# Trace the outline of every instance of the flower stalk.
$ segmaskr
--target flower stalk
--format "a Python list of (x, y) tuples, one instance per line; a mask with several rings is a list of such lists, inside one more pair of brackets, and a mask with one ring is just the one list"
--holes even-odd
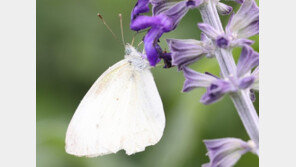
[[(235, 92), (229, 94), (234, 104), (246, 130), (249, 136), (255, 143), (258, 149), (259, 147), (259, 118), (247, 91), (245, 90), (239, 90)], [(232, 53), (230, 49), (220, 48), (216, 50), (216, 58), (220, 66), (221, 72), (223, 78), (228, 78), (232, 76), (236, 76), (237, 69)], [(200, 12), (202, 16), (203, 21), (211, 26), (220, 32), (224, 32), (216, 7), (213, 0), (208, 0), (204, 4), (200, 6)]]

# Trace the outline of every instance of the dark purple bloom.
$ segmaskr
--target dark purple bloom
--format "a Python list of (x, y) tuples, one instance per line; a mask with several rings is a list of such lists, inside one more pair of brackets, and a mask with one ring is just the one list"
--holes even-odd
[(251, 153), (257, 154), (258, 152), (255, 143), (252, 141), (247, 142), (240, 140), (242, 139), (230, 138), (221, 138), (223, 139), (204, 140), (204, 142), (206, 146), (208, 151), (207, 155), (209, 156), (210, 160), (210, 162), (206, 164), (203, 164), (202, 167), (230, 167), (234, 165), (240, 158), (243, 155), (248, 152), (253, 152)]
[(144, 39), (144, 47), (146, 52), (147, 58), (151, 66), (155, 66), (161, 59), (160, 59), (163, 52), (161, 48), (158, 44), (158, 41), (157, 41), (161, 36), (163, 33), (162, 31), (156, 28), (151, 28), (146, 35)]
[[(163, 52), (161, 48), (158, 44), (159, 39), (163, 33), (169, 32), (175, 29), (177, 25), (190, 8), (195, 7), (191, 5), (196, 5), (196, 3), (192, 4), (187, 1), (183, 1), (175, 3), (163, 1), (150, 1), (153, 6), (153, 16), (149, 16), (139, 15), (143, 12), (147, 12), (147, 4), (150, 3), (145, 0), (139, 0), (134, 9), (132, 13), (132, 18), (130, 28), (133, 30), (137, 31), (148, 28), (151, 28), (146, 35), (144, 39), (145, 49), (147, 56), (149, 62), (151, 66), (155, 66), (160, 60), (163, 56)], [(200, 2), (198, 1), (196, 0), (196, 2)]]

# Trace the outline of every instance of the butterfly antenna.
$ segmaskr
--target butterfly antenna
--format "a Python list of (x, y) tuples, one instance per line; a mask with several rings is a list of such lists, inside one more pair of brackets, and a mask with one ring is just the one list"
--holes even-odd
[(140, 42), (139, 43), (137, 46), (138, 47), (144, 42), (142, 41)]
[(124, 38), (123, 27), (122, 15), (123, 14), (119, 13), (120, 24), (121, 34), (122, 42), (125, 47), (125, 42)]
[(136, 32), (133, 36), (131, 43), (132, 47), (133, 46), (135, 38), (135, 37), (137, 34)]
[(114, 38), (118, 41), (120, 42), (120, 41), (113, 31), (112, 30), (105, 21), (103, 17), (99, 12), (97, 15), (99, 18), (111, 33)]

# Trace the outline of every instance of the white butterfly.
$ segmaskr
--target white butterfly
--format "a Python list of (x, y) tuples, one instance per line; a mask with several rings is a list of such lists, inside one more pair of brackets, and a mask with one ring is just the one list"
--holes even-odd
[(78, 156), (94, 157), (107, 154), (114, 153), (123, 149), (129, 155), (133, 154), (137, 152), (144, 151), (146, 146), (154, 145), (161, 139), (165, 125), (165, 117), (162, 102), (151, 73), (149, 64), (134, 47), (130, 45), (126, 45), (126, 53), (125, 58), (111, 67), (99, 77), (87, 93), (79, 105), (68, 127), (66, 135), (66, 152)]

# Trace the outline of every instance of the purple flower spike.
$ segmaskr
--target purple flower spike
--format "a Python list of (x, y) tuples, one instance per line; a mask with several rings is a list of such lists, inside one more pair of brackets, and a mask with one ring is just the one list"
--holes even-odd
[(257, 3), (253, 0), (244, 0), (243, 4), (242, 5), (236, 14), (232, 15), (226, 27), (226, 32), (227, 34), (231, 34), (235, 38), (248, 38), (259, 33), (259, 9), (256, 4)]
[(250, 46), (245, 45), (242, 49), (242, 51), (240, 57), (238, 61), (237, 68), (237, 73), (238, 77), (242, 77), (243, 76), (249, 72), (250, 72), (252, 68), (259, 65), (259, 54), (253, 50)]
[(195, 88), (206, 87), (208, 87), (212, 84), (211, 83), (217, 80), (216, 78), (210, 75), (205, 74), (197, 72), (187, 67), (184, 67), (183, 69), (184, 75), (186, 79), (184, 83), (183, 90), (183, 92), (188, 92)]
[(206, 105), (208, 105), (215, 102), (219, 100), (223, 97), (223, 95), (229, 92), (233, 92), (237, 90), (230, 82), (220, 79), (215, 80), (217, 81), (212, 82), (210, 86), (208, 87), (206, 92), (202, 97), (200, 101), (202, 103)]
[(243, 155), (248, 152), (252, 152), (256, 154), (257, 153), (257, 149), (254, 142), (253, 141), (245, 142), (240, 139), (232, 138), (221, 138), (223, 139), (204, 140), (204, 142), (206, 146), (208, 151), (207, 155), (209, 156), (210, 160), (210, 162), (206, 164), (203, 164), (202, 167), (230, 167), (235, 165), (242, 155)]
[(188, 65), (200, 59), (206, 55), (211, 56), (209, 55), (213, 55), (214, 51), (214, 46), (210, 43), (206, 41), (199, 41), (191, 39), (167, 39), (167, 42), (171, 52), (172, 60), (172, 65), (178, 66), (178, 67), (180, 71), (183, 67)]

